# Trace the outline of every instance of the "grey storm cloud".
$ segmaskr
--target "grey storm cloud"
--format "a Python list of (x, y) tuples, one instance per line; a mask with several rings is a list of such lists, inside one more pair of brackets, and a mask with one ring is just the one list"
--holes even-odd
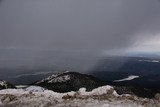
[[(89, 69), (95, 65), (97, 60), (94, 55), (102, 55), (103, 51), (105, 50), (109, 51), (113, 49), (123, 49), (129, 47), (134, 44), (138, 36), (142, 33), (147, 35), (140, 35), (145, 37), (160, 33), (160, 4), (159, 0), (0, 0), (0, 68), (10, 68), (18, 66), (27, 66), (27, 69), (34, 67), (40, 68), (44, 66), (63, 66), (80, 70), (85, 69)], [(2, 76), (4, 72), (0, 70)]]
[(39, 49), (74, 50), (91, 50), (100, 51), (104, 49), (122, 48), (128, 46), (134, 42), (135, 38), (134, 34), (138, 32), (159, 33), (160, 25), (160, 2), (157, 0), (44, 0), (1, 0), (0, 9), (0, 48), (12, 48), (35, 49)]

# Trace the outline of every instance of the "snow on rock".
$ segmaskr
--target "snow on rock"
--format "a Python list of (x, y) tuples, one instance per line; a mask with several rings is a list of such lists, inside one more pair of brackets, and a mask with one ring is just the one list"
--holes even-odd
[(137, 76), (131, 75), (133, 76), (129, 76), (126, 78), (118, 80), (113, 81), (115, 82), (119, 82), (132, 80), (136, 78), (139, 78), (139, 76)]
[(39, 86), (30, 86), (25, 89), (26, 91), (35, 92), (44, 92), (45, 89)]
[(93, 91), (87, 92), (86, 93), (86, 88), (83, 88), (79, 89), (79, 93), (82, 95), (102, 95), (107, 93), (111, 91), (112, 91), (113, 94), (114, 90), (113, 87), (107, 85), (107, 86), (98, 87), (98, 88), (91, 90)]
[(70, 76), (68, 75), (63, 75), (65, 76), (56, 77), (52, 79), (49, 81), (47, 82), (49, 83), (62, 82), (68, 81), (70, 78)]
[(46, 81), (50, 80), (56, 77), (57, 75), (58, 74), (54, 74), (48, 77), (49, 78), (42, 79), (42, 80), (37, 82), (36, 84)]
[(7, 87), (7, 82), (3, 80), (1, 80), (0, 83), (0, 85), (5, 87), (6, 89)]
[[(70, 78), (70, 76), (68, 75), (60, 76), (61, 74), (54, 74), (44, 79), (42, 79), (42, 80), (37, 82), (36, 84), (37, 84), (47, 81), (49, 83), (62, 82), (68, 81)], [(70, 72), (68, 71), (64, 72), (63, 74), (68, 73)]]
[[(85, 88), (78, 89), (80, 90), (77, 92), (60, 93), (54, 92), (50, 90), (45, 90), (40, 87), (35, 86), (31, 86), (27, 88), (29, 89), (8, 89), (0, 90), (0, 107), (16, 107), (62, 107), (108, 107), (149, 107), (153, 106), (158, 107), (160, 104), (160, 103), (159, 99), (148, 99), (138, 98), (134, 96), (130, 95), (116, 96), (114, 94), (116, 93), (113, 88), (114, 87), (108, 86), (103, 86), (95, 89), (87, 93)], [(113, 94), (114, 96), (110, 97), (107, 93)], [(32, 89), (35, 89), (39, 91), (32, 91)], [(101, 97), (104, 97), (108, 99), (101, 99)], [(67, 97), (63, 98), (64, 96), (68, 96), (68, 99)], [(97, 99), (92, 98), (94, 97), (97, 97)], [(83, 97), (86, 96), (88, 97)]]
[(2, 89), (15, 88), (15, 86), (14, 86), (8, 82), (3, 80), (0, 80), (0, 91)]
[[(68, 101), (64, 103), (60, 103), (55, 106), (56, 107), (145, 107), (142, 105), (134, 103), (136, 102), (131, 102), (127, 101), (129, 102), (125, 101), (117, 101), (111, 102), (106, 100), (106, 101), (93, 100), (89, 99), (90, 100), (80, 100)], [(150, 106), (145, 106), (148, 107)]]
[(24, 89), (2, 89), (4, 90), (0, 90), (0, 94), (9, 94), (16, 95), (27, 94), (29, 92), (22, 90)]

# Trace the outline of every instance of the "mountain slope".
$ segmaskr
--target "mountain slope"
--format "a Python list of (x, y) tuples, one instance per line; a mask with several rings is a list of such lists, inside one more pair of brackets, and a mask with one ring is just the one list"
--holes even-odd
[(37, 85), (47, 89), (52, 90), (56, 92), (61, 92), (61, 93), (73, 91), (76, 91), (83, 87), (84, 87), (88, 90), (86, 91), (90, 91), (100, 86), (109, 85), (115, 86), (114, 87), (118, 94), (130, 94), (135, 95), (139, 97), (143, 97), (152, 98), (156, 95), (155, 94), (160, 92), (159, 90), (145, 89), (147, 88), (138, 87), (134, 86), (126, 85), (125, 86), (119, 85), (119, 81), (118, 83), (112, 82), (114, 83), (109, 82), (105, 82), (97, 78), (90, 75), (82, 74), (75, 72), (65, 72), (65, 73), (53, 75), (49, 76), (49, 77), (36, 82), (37, 83), (31, 84), (33, 85)]
[(82, 74), (75, 72), (65, 72), (65, 73), (49, 76), (49, 77), (35, 83), (34, 85), (36, 85), (52, 90), (56, 92), (63, 92), (76, 91), (83, 87), (84, 87), (88, 90), (86, 91), (91, 91), (93, 89), (97, 88), (97, 87), (105, 85), (106, 83), (90, 75)]

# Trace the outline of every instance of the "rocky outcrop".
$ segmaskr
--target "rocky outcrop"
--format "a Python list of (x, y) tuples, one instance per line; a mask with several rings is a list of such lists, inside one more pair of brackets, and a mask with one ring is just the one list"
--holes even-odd
[(6, 81), (2, 80), (0, 80), (0, 91), (2, 89), (15, 88), (17, 88), (15, 86)]

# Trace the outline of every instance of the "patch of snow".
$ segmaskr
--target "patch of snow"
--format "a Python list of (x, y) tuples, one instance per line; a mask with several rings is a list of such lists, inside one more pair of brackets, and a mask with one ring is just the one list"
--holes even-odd
[(120, 101), (111, 102), (107, 101), (93, 101), (95, 102), (90, 102), (85, 105), (84, 107), (144, 107), (141, 105), (130, 102)]
[(23, 94), (28, 93), (28, 92), (22, 89), (2, 89), (4, 90), (0, 90), (0, 94), (6, 94), (17, 95), (21, 94), (19, 95)]
[[(114, 90), (114, 88), (108, 85), (106, 86), (98, 87), (98, 88), (91, 90), (93, 91), (87, 92), (86, 93), (86, 88), (81, 88), (79, 89), (79, 93), (82, 95), (101, 95), (105, 94), (110, 90)], [(119, 94), (116, 94), (116, 91), (114, 94), (117, 95)]]
[(139, 60), (137, 61), (144, 62), (150, 62), (159, 63), (160, 61), (156, 60)]
[[(109, 98), (109, 100), (105, 99), (107, 100), (94, 99), (90, 98), (89, 99), (90, 95), (102, 95), (106, 93), (110, 90), (113, 90), (113, 87), (109, 86), (103, 86), (95, 89), (87, 93), (85, 88), (81, 88), (78, 92), (81, 94), (79, 96), (87, 95), (88, 97), (88, 99), (66, 99), (66, 100), (61, 98), (66, 95), (74, 96), (77, 92), (60, 93), (54, 92), (50, 90), (47, 90), (35, 92), (29, 93), (30, 89), (42, 89), (39, 87), (32, 86), (27, 88), (29, 88), (29, 90), (21, 89), (8, 89), (0, 90), (0, 106), (4, 106), (25, 107), (143, 107), (145, 106), (150, 107), (154, 105), (158, 107), (158, 106), (160, 103), (160, 102), (156, 102), (152, 101), (149, 99), (138, 98), (137, 100), (132, 100), (119, 96), (114, 98), (114, 97)], [(148, 105), (143, 105), (144, 101), (148, 102), (146, 104)], [(113, 93), (113, 94), (118, 95), (115, 90)]]
[(28, 87), (24, 90), (31, 92), (44, 92), (45, 89), (39, 86), (30, 86)]
[(5, 86), (6, 89), (7, 87), (7, 82), (3, 80), (1, 80), (0, 83), (1, 86)]
[(114, 89), (113, 94), (113, 95), (117, 97), (120, 96)]
[(71, 72), (69, 71), (65, 71), (65, 73)]
[(37, 82), (36, 84), (50, 80), (58, 76), (57, 74), (54, 74), (44, 79), (42, 79), (42, 80)]
[[(65, 82), (69, 80), (70, 80), (70, 76), (66, 74), (64, 73), (68, 73), (70, 71), (65, 71), (65, 72), (61, 74), (62, 73), (58, 74), (54, 74), (48, 77), (43, 79), (40, 81), (36, 82), (36, 84), (38, 84), (44, 82), (52, 83), (57, 82)], [(61, 76), (63, 75), (62, 74), (64, 74), (66, 75)]]
[(16, 85), (16, 88), (21, 89), (28, 87), (27, 85)]
[(65, 82), (69, 80), (70, 80), (70, 76), (69, 75), (65, 75), (63, 76), (59, 76), (58, 78), (58, 76), (54, 78), (49, 81), (48, 82), (48, 83), (61, 82)]
[(116, 82), (127, 81), (132, 80), (136, 78), (139, 78), (139, 76), (137, 76), (131, 75), (133, 76), (127, 76), (129, 77), (122, 79), (113, 81)]
[(159, 61), (155, 60), (154, 60), (151, 62), (159, 63)]

